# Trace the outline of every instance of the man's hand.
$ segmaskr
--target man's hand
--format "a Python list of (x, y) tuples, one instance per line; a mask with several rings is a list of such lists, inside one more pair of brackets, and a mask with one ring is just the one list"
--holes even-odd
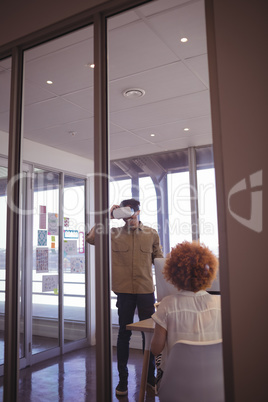
[(115, 219), (113, 216), (113, 210), (121, 207), (119, 206), (121, 205), (113, 205), (110, 210), (110, 219)]

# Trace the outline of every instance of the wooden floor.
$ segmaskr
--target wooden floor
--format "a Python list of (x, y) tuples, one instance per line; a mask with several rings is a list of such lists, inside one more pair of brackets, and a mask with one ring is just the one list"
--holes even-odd
[[(20, 371), (19, 394), (18, 402), (54, 402), (58, 401), (71, 402), (97, 402), (96, 391), (95, 349), (95, 346), (71, 352), (59, 357), (51, 359)], [(115, 388), (118, 383), (118, 378), (116, 358), (116, 347), (113, 352), (112, 377), (113, 384), (112, 401), (132, 402), (138, 401), (143, 356), (141, 350), (130, 349), (129, 365), (129, 375), (128, 396), (115, 397)], [(150, 388), (146, 390), (145, 401), (150, 402), (159, 401), (159, 399)], [(2, 399), (3, 390), (1, 386), (0, 391), (0, 401)]]

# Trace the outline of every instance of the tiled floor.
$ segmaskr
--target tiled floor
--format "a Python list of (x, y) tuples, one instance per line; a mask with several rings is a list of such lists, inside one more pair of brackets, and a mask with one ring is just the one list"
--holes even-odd
[[(57, 401), (72, 402), (97, 402), (96, 393), (95, 354), (95, 347), (90, 347), (72, 352), (60, 357), (54, 358), (24, 369), (20, 371), (19, 396), (18, 402), (53, 402)], [(113, 349), (113, 361), (112, 370), (113, 390), (112, 401), (131, 402), (138, 401), (140, 381), (141, 376), (143, 356), (141, 350), (130, 349), (129, 365), (129, 383), (127, 396), (119, 397), (115, 397), (115, 388), (118, 382), (117, 366), (116, 361), (116, 348)], [(145, 401), (150, 402), (159, 401), (159, 399), (150, 388), (148, 389), (145, 396)]]

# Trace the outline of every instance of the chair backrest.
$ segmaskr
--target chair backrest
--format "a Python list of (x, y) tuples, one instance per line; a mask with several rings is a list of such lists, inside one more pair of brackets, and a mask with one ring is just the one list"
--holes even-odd
[(202, 342), (180, 341), (175, 344), (170, 351), (161, 382), (158, 394), (161, 402), (224, 402), (224, 387), (223, 370), (222, 347), (222, 340), (216, 340), (218, 341)]

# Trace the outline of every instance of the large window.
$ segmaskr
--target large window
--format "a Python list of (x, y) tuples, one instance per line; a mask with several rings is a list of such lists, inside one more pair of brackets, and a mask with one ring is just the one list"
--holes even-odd
[[(94, 157), (93, 146), (93, 79), (94, 75), (93, 52), (93, 26), (91, 25), (27, 49), (24, 53), (23, 112), (22, 124), (24, 159), (28, 157), (35, 169), (33, 205), (32, 260), (32, 315), (29, 333), (32, 337), (32, 355), (36, 355), (40, 352), (59, 353), (72, 348), (72, 341), (87, 340), (86, 288), (85, 235), (85, 180), (73, 176), (84, 176), (91, 171)], [(34, 356), (36, 362), (44, 357)]]
[(189, 171), (185, 172), (173, 173), (168, 174), (168, 200), (169, 222), (169, 233), (165, 234), (170, 237), (170, 248), (174, 247), (176, 244), (181, 242), (185, 240), (190, 241), (192, 240), (191, 215), (190, 190), (189, 175)]
[(151, 177), (147, 176), (139, 179), (139, 192), (140, 196), (139, 198), (141, 205), (141, 211), (140, 218), (143, 224), (155, 228), (156, 230), (158, 229), (157, 214), (157, 199), (155, 187)]
[(218, 235), (217, 212), (216, 196), (215, 179), (215, 173), (214, 168), (209, 168), (207, 169), (197, 170), (197, 181), (198, 195), (199, 217), (199, 225), (200, 241), (205, 244), (218, 256)]

